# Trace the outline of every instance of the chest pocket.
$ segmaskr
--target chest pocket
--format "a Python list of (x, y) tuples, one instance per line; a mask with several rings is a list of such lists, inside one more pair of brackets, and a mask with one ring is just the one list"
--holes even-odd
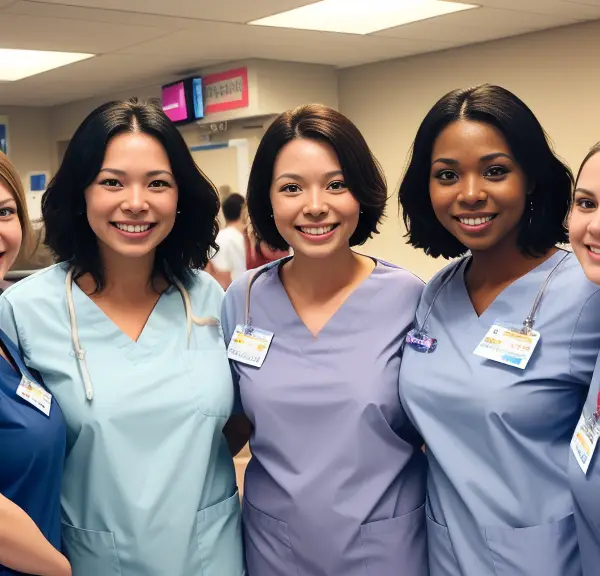
[(232, 413), (234, 398), (233, 382), (226, 351), (224, 347), (183, 350), (183, 359), (189, 383), (198, 402), (198, 410), (205, 415), (210, 416), (228, 418)]

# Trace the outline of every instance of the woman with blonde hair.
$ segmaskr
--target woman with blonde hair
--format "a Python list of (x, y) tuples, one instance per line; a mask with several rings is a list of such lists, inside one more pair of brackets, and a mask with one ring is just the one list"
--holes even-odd
[[(0, 460), (3, 464), (0, 468), (0, 575), (20, 573), (48, 576), (70, 576), (71, 570), (68, 560), (60, 553), (60, 490), (65, 452), (66, 434), (62, 412), (52, 396), (45, 388), (39, 374), (26, 367), (18, 348), (6, 335), (0, 327)], [(21, 252), (30, 250), (33, 235), (28, 216), (24, 191), (15, 168), (6, 156), (0, 152), (0, 281)]]

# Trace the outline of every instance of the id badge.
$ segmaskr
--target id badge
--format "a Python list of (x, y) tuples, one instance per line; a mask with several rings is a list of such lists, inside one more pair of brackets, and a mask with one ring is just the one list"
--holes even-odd
[(24, 376), (23, 375), (21, 381), (16, 391), (17, 395), (35, 407), (47, 416), (49, 416), (52, 402), (52, 395), (40, 385)]
[(273, 333), (245, 325), (237, 325), (228, 347), (228, 359), (259, 368), (261, 367), (267, 354), (274, 335)]
[(474, 351), (475, 354), (484, 358), (521, 369), (525, 369), (540, 339), (540, 333), (531, 329), (527, 334), (522, 333), (520, 328), (503, 326), (497, 323), (489, 329), (486, 335)]
[(587, 474), (588, 469), (600, 437), (600, 423), (597, 418), (593, 417), (588, 419), (582, 414), (577, 425), (576, 429), (570, 444), (573, 453), (577, 462), (584, 474)]

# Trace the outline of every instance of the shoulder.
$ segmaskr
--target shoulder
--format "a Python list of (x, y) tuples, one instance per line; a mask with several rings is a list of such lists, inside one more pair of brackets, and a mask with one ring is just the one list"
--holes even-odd
[(457, 268), (461, 266), (465, 259), (463, 258), (457, 260), (453, 260), (436, 273), (426, 284), (423, 294), (423, 298), (425, 299), (436, 292), (443, 283), (455, 272)]
[(187, 282), (186, 289), (188, 290), (193, 307), (193, 311), (196, 316), (210, 315), (218, 318), (219, 316), (224, 294), (222, 287), (211, 275), (204, 271), (200, 270), (192, 270), (193, 274), (191, 280)]
[(417, 275), (405, 269), (381, 260), (377, 259), (378, 265), (375, 270), (376, 276), (382, 283), (388, 291), (397, 293), (400, 296), (408, 297), (412, 296), (418, 299), (422, 294), (425, 284)]
[(57, 292), (64, 293), (65, 283), (68, 267), (66, 263), (59, 263), (38, 271), (12, 285), (2, 293), (2, 298), (7, 301), (15, 304), (22, 301), (30, 305), (34, 302), (40, 302), (46, 300), (55, 300)]

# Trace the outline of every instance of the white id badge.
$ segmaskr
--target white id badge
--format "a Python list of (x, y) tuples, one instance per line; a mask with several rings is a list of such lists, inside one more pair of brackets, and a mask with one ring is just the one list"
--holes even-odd
[(261, 367), (269, 349), (274, 334), (270, 332), (262, 330), (249, 326), (241, 325), (237, 325), (228, 348), (228, 358), (238, 362), (259, 368)]
[(40, 385), (24, 376), (23, 375), (21, 381), (16, 391), (17, 395), (31, 404), (47, 416), (49, 416), (52, 402), (52, 395)]
[(584, 473), (587, 474), (588, 469), (600, 437), (600, 423), (595, 419), (587, 421), (582, 413), (570, 444), (573, 453), (577, 462)]
[(491, 360), (522, 369), (526, 367), (540, 338), (540, 333), (536, 331), (532, 330), (527, 334), (522, 333), (519, 328), (506, 327), (496, 323), (489, 330), (486, 335), (474, 351), (474, 354), (485, 358)]

